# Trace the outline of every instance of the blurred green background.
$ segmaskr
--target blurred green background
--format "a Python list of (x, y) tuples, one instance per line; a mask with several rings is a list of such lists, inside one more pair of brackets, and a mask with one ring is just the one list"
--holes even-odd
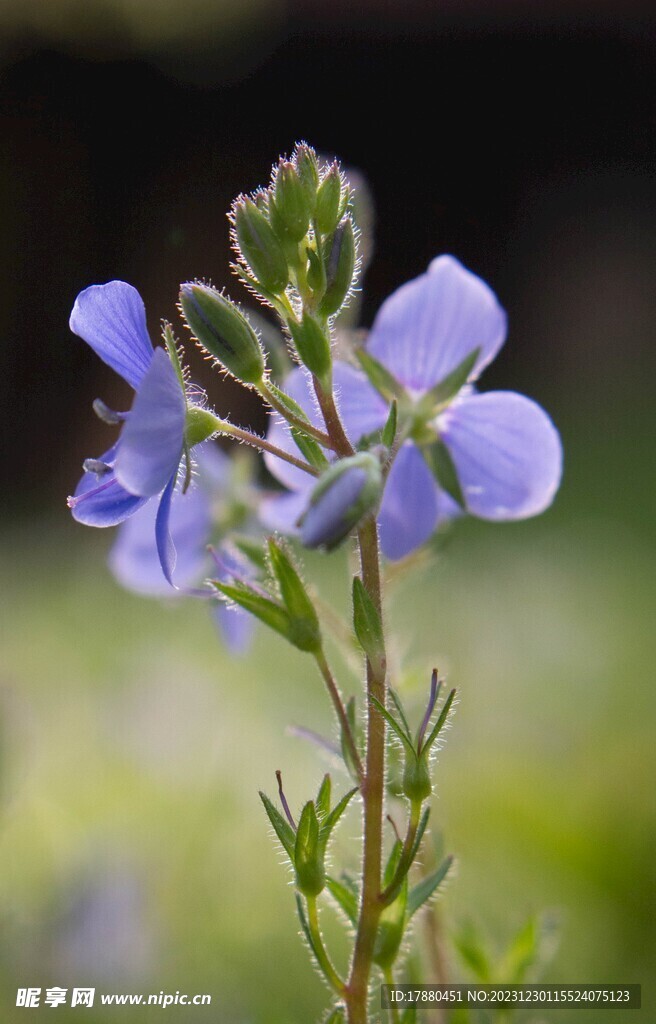
[[(563, 486), (554, 508), (538, 521), (502, 527), (461, 523), (431, 565), (393, 586), (388, 607), (396, 679), (417, 713), (433, 663), (460, 689), (457, 716), (440, 760), (433, 815), (459, 865), (438, 907), (446, 941), (469, 918), (502, 945), (531, 911), (548, 908), (559, 917), (562, 939), (544, 980), (563, 982), (642, 982), (644, 1010), (603, 1013), (604, 1022), (652, 1018), (654, 974), (655, 589), (653, 412), (656, 67), (653, 20), (639, 5), (545, 4), (527, 14), (518, 4), (367, 3), (358, 9), (266, 0), (238, 5), (116, 3), (4, 3), (0, 12), (2, 415), (0, 734), (0, 1019), (10, 1023), (50, 1011), (15, 1008), (17, 987), (95, 985), (98, 991), (211, 993), (213, 1007), (168, 1010), (171, 1020), (295, 1024), (317, 1020), (326, 998), (297, 935), (289, 878), (270, 840), (256, 790), (275, 788), (274, 769), (281, 768), (295, 808), (314, 791), (328, 763), (287, 728), (295, 723), (330, 733), (331, 718), (319, 681), (302, 656), (260, 632), (250, 657), (234, 661), (225, 654), (203, 609), (191, 604), (160, 606), (119, 591), (104, 565), (110, 537), (72, 524), (64, 504), (84, 458), (106, 438), (89, 408), (97, 393), (121, 408), (121, 386), (67, 330), (68, 313), (80, 287), (119, 276), (139, 286), (153, 320), (173, 315), (178, 281), (198, 275), (229, 283), (226, 211), (234, 194), (264, 182), (275, 156), (301, 137), (358, 169), (368, 180), (377, 212), (375, 252), (365, 280), (362, 323), (368, 326), (384, 296), (442, 251), (452, 251), (493, 285), (510, 314), (510, 342), (482, 383), (526, 391), (549, 408), (563, 435), (567, 461)], [(261, 429), (262, 410), (193, 361), (217, 406)], [(347, 610), (344, 557), (310, 559), (308, 577)], [(90, 1021), (158, 1019), (160, 1008), (84, 1010)], [(350, 816), (337, 845), (345, 861), (356, 864), (356, 815)], [(565, 1023), (592, 1018), (559, 1011), (540, 1017)], [(344, 689), (356, 693), (359, 681), (341, 664)], [(466, 978), (451, 948), (451, 978)], [(76, 1012), (59, 1007), (59, 1020), (77, 1020)]]

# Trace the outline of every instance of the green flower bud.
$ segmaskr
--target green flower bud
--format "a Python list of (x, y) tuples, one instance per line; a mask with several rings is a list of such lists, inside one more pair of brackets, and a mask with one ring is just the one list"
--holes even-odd
[(320, 894), (325, 886), (324, 849), (320, 841), (319, 826), (314, 803), (308, 800), (303, 809), (298, 826), (294, 851), (294, 863), (297, 887), (305, 896), (314, 897)]
[(426, 757), (417, 757), (407, 752), (404, 770), (402, 787), (404, 795), (413, 802), (420, 802), (428, 798), (432, 792), (432, 786), (429, 768)]
[(298, 242), (306, 236), (310, 219), (310, 207), (306, 191), (294, 166), (288, 162), (281, 162), (278, 168), (275, 181), (274, 196), (274, 203), (272, 207), (272, 223), (279, 233), (293, 242)]
[(319, 174), (316, 155), (313, 149), (304, 144), (300, 144), (295, 150), (293, 158), (297, 169), (299, 178), (304, 188), (310, 214), (314, 212), (316, 204), (317, 191), (319, 184)]
[(187, 282), (180, 287), (180, 307), (189, 328), (202, 347), (226, 369), (244, 383), (259, 383), (264, 372), (264, 356), (256, 334), (244, 316), (230, 300), (213, 287), (195, 282)]
[(319, 232), (326, 235), (334, 231), (338, 221), (342, 189), (342, 184), (339, 166), (335, 163), (331, 167), (320, 184), (317, 193), (315, 216), (315, 221)]
[(274, 294), (279, 294), (285, 290), (289, 281), (289, 274), (287, 260), (282, 246), (265, 215), (251, 199), (247, 198), (238, 201), (235, 207), (234, 220), (235, 237), (242, 256), (259, 282), (266, 289)]
[(332, 362), (330, 343), (326, 332), (310, 314), (305, 312), (300, 323), (293, 320), (288, 323), (289, 328), (298, 356), (306, 367), (323, 382), (329, 381)]
[(321, 476), (310, 497), (310, 503), (300, 522), (300, 535), (302, 543), (309, 548), (322, 547), (330, 551), (339, 545), (360, 522), (375, 509), (380, 499), (383, 483), (381, 468), (378, 459), (370, 453), (364, 452), (351, 457), (339, 460)]
[(337, 312), (343, 304), (352, 286), (355, 272), (356, 251), (353, 224), (350, 217), (345, 217), (338, 226), (332, 237), (326, 261), (326, 289), (320, 305), (320, 311), (323, 316), (330, 316)]

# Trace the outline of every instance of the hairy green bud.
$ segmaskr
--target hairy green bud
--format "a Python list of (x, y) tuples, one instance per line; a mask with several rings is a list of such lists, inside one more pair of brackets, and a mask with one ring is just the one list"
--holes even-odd
[(180, 287), (180, 306), (188, 327), (201, 346), (227, 370), (244, 383), (259, 383), (264, 373), (264, 356), (256, 334), (246, 318), (230, 300), (213, 287), (196, 282), (187, 282)]

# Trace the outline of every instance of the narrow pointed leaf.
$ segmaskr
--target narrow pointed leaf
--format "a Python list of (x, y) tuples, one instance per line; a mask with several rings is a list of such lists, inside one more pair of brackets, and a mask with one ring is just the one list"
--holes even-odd
[(356, 926), (358, 919), (358, 900), (356, 895), (345, 885), (341, 882), (327, 875), (326, 882), (327, 888), (346, 916), (352, 925)]
[(384, 717), (387, 723), (401, 741), (408, 752), (414, 753), (412, 743), (410, 738), (404, 731), (397, 721), (391, 715), (378, 699), (372, 696), (371, 700)]
[(439, 886), (445, 878), (453, 862), (453, 856), (448, 856), (437, 869), (437, 870), (413, 887), (409, 894), (407, 909), (409, 919), (431, 898)]
[(331, 778), (329, 774), (326, 774), (323, 779), (317, 795), (316, 804), (317, 814), (321, 820), (326, 817), (330, 812), (331, 794)]
[(358, 791), (358, 787), (355, 787), (346, 793), (333, 809), (322, 824), (320, 831), (320, 840), (322, 844), (326, 843), (332, 831), (344, 813), (353, 797)]
[(384, 657), (384, 639), (382, 623), (377, 610), (361, 579), (356, 575), (353, 580), (353, 619), (356, 636), (369, 661), (374, 665), (379, 665)]
[(223, 584), (217, 581), (212, 581), (214, 587), (231, 601), (248, 611), (288, 640), (294, 644), (293, 635), (289, 616), (285, 609), (276, 603), (243, 586)]
[[(350, 747), (343, 729), (340, 729), (340, 745), (343, 760), (352, 778), (357, 781), (359, 777), (358, 772), (358, 768), (353, 759)], [(352, 735), (355, 739), (357, 747), (357, 738), (358, 734), (357, 730), (355, 698), (351, 697), (347, 704), (346, 713)]]
[(456, 690), (452, 689), (448, 696), (437, 720), (431, 732), (422, 749), (422, 753), (429, 751), (445, 724), (454, 701)]
[(430, 808), (427, 806), (420, 820), (416, 835), (412, 846), (408, 860), (408, 870), (413, 863), (416, 857), (426, 829), (430, 815)]
[(397, 431), (398, 409), (398, 404), (395, 398), (391, 405), (389, 415), (382, 432), (381, 438), (382, 442), (387, 448), (391, 448), (395, 440)]
[(440, 486), (461, 508), (465, 508), (465, 501), (452, 457), (446, 446), (440, 439), (429, 445), (422, 446), (421, 451), (428, 466)]
[(292, 828), (268, 797), (262, 792), (259, 794), (271, 824), (277, 836), (284, 848), (292, 863), (294, 862), (294, 855), (295, 837)]
[(269, 552), (272, 568), (278, 583), (283, 603), (288, 614), (293, 643), (303, 651), (317, 651), (321, 644), (321, 634), (317, 612), (298, 573), (282, 548), (272, 538), (269, 542)]
[(385, 398), (389, 401), (406, 397), (404, 389), (387, 369), (371, 355), (360, 347), (355, 353), (360, 365), (374, 388)]
[(481, 350), (479, 346), (468, 354), (455, 369), (426, 394), (422, 400), (420, 408), (429, 414), (437, 407), (451, 400), (461, 389), (466, 383), (478, 359)]
[(395, 689), (390, 686), (388, 689), (391, 698), (397, 711), (399, 718), (409, 738), (411, 735), (411, 731), (402, 703), (398, 694)]

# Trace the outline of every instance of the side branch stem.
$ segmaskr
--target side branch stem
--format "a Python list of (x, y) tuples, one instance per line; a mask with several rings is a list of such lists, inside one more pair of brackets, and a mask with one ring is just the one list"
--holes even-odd
[(315, 656), (316, 662), (328, 689), (343, 734), (357, 772), (359, 785), (362, 785), (364, 778), (364, 769), (342, 698), (335, 680), (328, 664), (322, 647)]
[(225, 421), (217, 419), (217, 431), (226, 436), (232, 437), (259, 450), (270, 453), (309, 474), (315, 477), (320, 475), (318, 470), (303, 460), (281, 449), (259, 436)]

